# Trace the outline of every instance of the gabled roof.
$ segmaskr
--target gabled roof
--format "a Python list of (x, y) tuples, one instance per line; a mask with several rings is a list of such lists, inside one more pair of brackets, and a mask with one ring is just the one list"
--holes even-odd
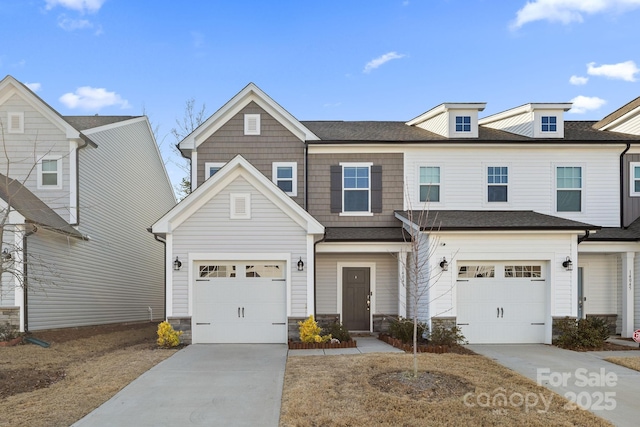
[(473, 211), (451, 210), (431, 210), (426, 212), (416, 210), (412, 211), (395, 211), (395, 217), (406, 223), (412, 223), (424, 231), (478, 231), (482, 230), (503, 231), (524, 231), (528, 230), (563, 231), (572, 231), (599, 230), (601, 227), (581, 222), (539, 213), (532, 211)]
[(640, 114), (640, 97), (638, 97), (621, 107), (593, 125), (594, 129), (606, 130), (614, 126), (619, 123), (624, 121), (631, 117), (635, 116)]
[(310, 234), (324, 234), (324, 228), (316, 219), (295, 202), (270, 180), (266, 178), (263, 174), (240, 155), (237, 155), (217, 172), (168, 212), (153, 225), (151, 231), (155, 234), (169, 234), (238, 177), (243, 177), (251, 184)]
[(190, 134), (179, 143), (180, 150), (191, 150), (196, 148), (205, 140), (214, 133), (248, 104), (254, 102), (267, 112), (302, 141), (309, 140), (316, 140), (318, 137), (287, 111), (283, 108), (253, 83), (250, 83)]
[(129, 120), (143, 116), (103, 116), (95, 115), (93, 116), (63, 116), (64, 119), (75, 128), (82, 131)]
[(501, 120), (518, 115), (527, 114), (532, 112), (535, 110), (552, 110), (567, 111), (572, 108), (572, 103), (528, 103), (523, 105), (500, 112), (483, 118), (478, 121), (481, 126), (496, 121)]
[(459, 110), (471, 110), (482, 111), (486, 108), (486, 103), (455, 103), (450, 102), (446, 103), (443, 103), (412, 119), (405, 124), (412, 126), (421, 123), (430, 119), (442, 113), (452, 110), (454, 111)]
[(4, 175), (0, 173), (0, 198), (24, 217), (26, 222), (45, 228), (49, 230), (70, 236), (75, 238), (88, 240), (89, 239), (74, 228), (20, 182)]

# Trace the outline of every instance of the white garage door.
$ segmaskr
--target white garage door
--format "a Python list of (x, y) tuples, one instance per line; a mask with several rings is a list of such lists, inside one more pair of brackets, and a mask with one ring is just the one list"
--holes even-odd
[(286, 311), (286, 263), (273, 261), (219, 262), (199, 262), (195, 265), (194, 298), (192, 329), (194, 343), (287, 343)]
[(543, 343), (545, 336), (546, 284), (542, 262), (518, 262), (509, 263), (472, 263), (458, 262), (457, 293), (458, 308), (457, 323), (469, 343)]

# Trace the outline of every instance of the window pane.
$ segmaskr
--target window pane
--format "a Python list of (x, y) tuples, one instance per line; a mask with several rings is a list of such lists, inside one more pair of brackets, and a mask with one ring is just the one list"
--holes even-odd
[(557, 190), (557, 212), (581, 212), (581, 190)]
[(420, 202), (439, 202), (440, 186), (436, 185), (420, 185)]
[(369, 190), (349, 190), (344, 192), (344, 212), (369, 212)]
[(568, 188), (577, 189), (581, 189), (581, 167), (557, 167), (557, 188), (568, 189)]
[(493, 185), (488, 187), (488, 202), (507, 202), (507, 186), (501, 186), (503, 185), (497, 186)]
[(277, 178), (292, 178), (293, 176), (292, 167), (278, 167), (277, 170)]
[(57, 172), (57, 160), (42, 160), (42, 171), (45, 172)]
[(216, 167), (210, 167), (209, 170), (209, 177), (213, 176), (216, 173), (220, 170), (220, 167), (214, 166)]
[(354, 188), (369, 189), (369, 167), (345, 167), (343, 171), (344, 181), (344, 189), (350, 189)]
[(634, 192), (638, 193), (639, 191), (640, 193), (640, 181), (636, 180), (635, 182), (634, 180)]
[(480, 266), (468, 265), (466, 266), (460, 266), (458, 272), (458, 278), (480, 278), (495, 277), (495, 266)]
[(291, 193), (293, 190), (293, 182), (290, 180), (278, 180), (277, 184), (279, 188), (286, 192)]
[(420, 184), (435, 184), (440, 183), (440, 167), (420, 167)]
[(57, 178), (57, 173), (43, 173), (42, 176), (42, 185), (47, 185), (56, 186), (58, 185)]
[(639, 179), (640, 179), (640, 167), (635, 167), (633, 168), (634, 172), (634, 178)]

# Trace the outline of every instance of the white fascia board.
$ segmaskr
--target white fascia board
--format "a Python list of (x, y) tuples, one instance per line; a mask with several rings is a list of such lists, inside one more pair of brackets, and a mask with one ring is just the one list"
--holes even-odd
[(492, 122), (501, 120), (518, 115), (530, 113), (538, 109), (567, 111), (572, 108), (572, 103), (529, 103), (488, 116), (478, 120), (478, 125), (484, 125)]
[[(112, 123), (92, 128), (84, 130), (83, 134), (88, 136), (96, 133), (106, 131), (117, 128), (127, 125), (144, 121), (148, 123), (147, 116), (141, 116), (133, 118)], [(150, 126), (149, 128), (149, 129), (153, 135)]]
[(447, 102), (439, 105), (411, 120), (405, 123), (410, 126), (412, 126), (421, 123), (442, 113), (446, 112), (450, 110), (473, 110), (482, 111), (486, 108), (486, 103), (457, 103)]
[(615, 253), (638, 252), (638, 242), (633, 241), (625, 242), (606, 242), (584, 241), (578, 245), (578, 254), (587, 253)]
[(316, 247), (316, 253), (396, 253), (411, 250), (411, 242), (360, 242), (320, 242)]
[(618, 126), (640, 114), (640, 105), (634, 109), (628, 112), (622, 116), (602, 127), (598, 130), (604, 131), (608, 130), (615, 131), (614, 128)]

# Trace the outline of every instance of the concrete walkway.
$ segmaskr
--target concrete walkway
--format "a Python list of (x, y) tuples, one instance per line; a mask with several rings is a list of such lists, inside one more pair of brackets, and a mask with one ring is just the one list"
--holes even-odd
[(538, 344), (522, 345), (482, 345), (476, 344), (466, 346), (477, 353), (485, 356), (521, 374), (590, 410), (595, 414), (619, 426), (637, 426), (640, 412), (638, 411), (640, 395), (640, 373), (603, 360), (610, 357), (640, 357), (640, 351), (575, 352), (558, 348), (554, 346)]
[(378, 353), (380, 352), (385, 353), (395, 352), (400, 354), (405, 352), (392, 346), (372, 336), (368, 336), (366, 337), (355, 337), (357, 344), (357, 348), (329, 349), (319, 349), (297, 350), (289, 350), (289, 356), (301, 356), (324, 355), (340, 355), (355, 354)]
[(134, 426), (138, 427), (151, 426), (155, 427), (166, 426), (278, 426), (287, 352), (287, 345), (218, 344), (202, 345), (188, 346), (154, 367), (135, 380), (108, 401), (73, 425), (79, 427)]

